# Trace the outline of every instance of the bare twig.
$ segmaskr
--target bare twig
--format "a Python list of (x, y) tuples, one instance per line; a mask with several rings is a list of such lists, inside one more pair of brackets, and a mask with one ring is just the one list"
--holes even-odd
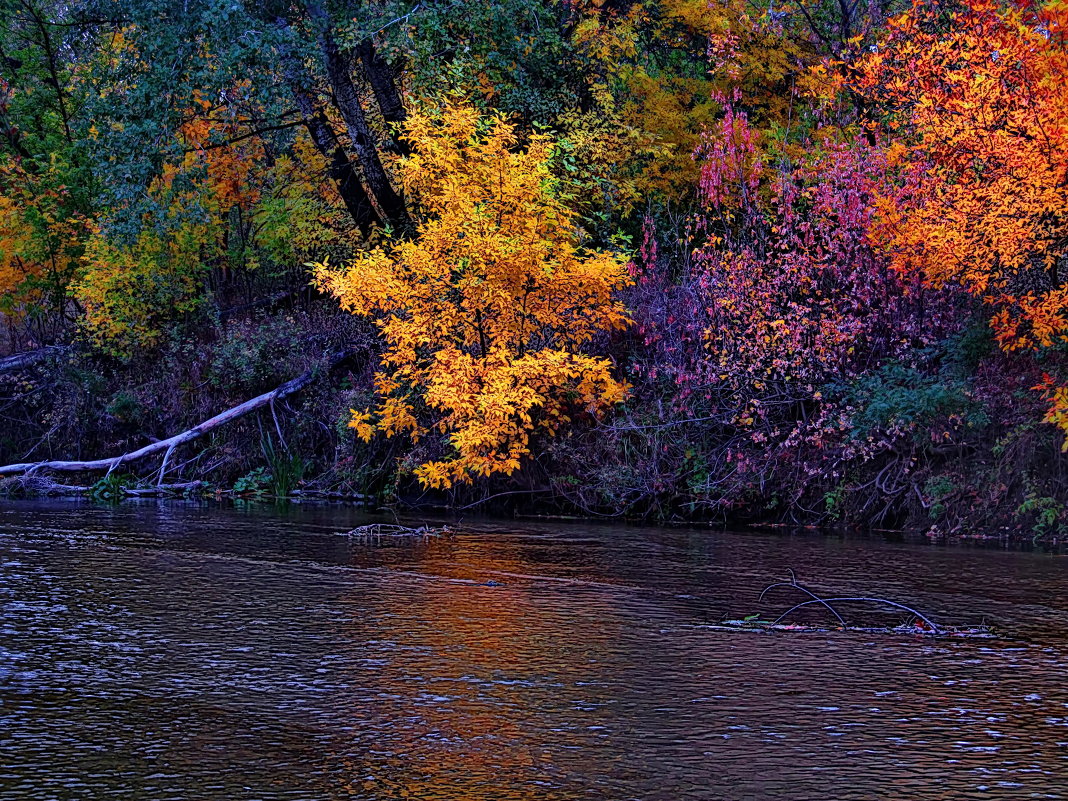
[(778, 587), (790, 587), (799, 590), (809, 596), (813, 601), (822, 605), (833, 614), (842, 626), (846, 627), (847, 625), (843, 617), (826, 600), (819, 597), (814, 593), (797, 582), (795, 572), (790, 568), (791, 580), (788, 582), (780, 582), (772, 584), (766, 587), (761, 593), (758, 600), (763, 600), (765, 595), (771, 590)]

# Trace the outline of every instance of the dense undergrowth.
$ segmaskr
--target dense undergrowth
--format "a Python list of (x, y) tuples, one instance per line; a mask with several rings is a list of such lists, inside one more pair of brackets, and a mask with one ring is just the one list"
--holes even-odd
[[(422, 490), (409, 472), (419, 462), (399, 439), (363, 442), (348, 425), (349, 409), (370, 403), (377, 348), (372, 331), (322, 299), (305, 309), (282, 309), (230, 323), (192, 349), (185, 341), (144, 358), (121, 361), (78, 350), (2, 380), (7, 424), (0, 444), (6, 457), (69, 458), (121, 453), (190, 426), (309, 369), (336, 346), (362, 344), (352, 362), (277, 408), (278, 422), (268, 413), (236, 422), (184, 456), (180, 474), (208, 482), (198, 492), (212, 495), (219, 489), (266, 503), (295, 488), (369, 498), (374, 504), (463, 506), (493, 513), (562, 514), (667, 521), (687, 520), (897, 528), (945, 534), (1064, 536), (1067, 523), (1065, 461), (1057, 431), (1039, 422), (1043, 405), (1032, 389), (1037, 373), (996, 350), (980, 323), (927, 349), (917, 364), (891, 363), (849, 382), (828, 381), (817, 403), (776, 406), (757, 427), (739, 428), (709, 397), (683, 405), (665, 403), (665, 379), (648, 365), (660, 363), (631, 340), (605, 344), (605, 353), (632, 358), (624, 373), (634, 385), (628, 400), (613, 413), (538, 444), (538, 456), (516, 474), (435, 492)], [(122, 473), (132, 486), (149, 468)]]

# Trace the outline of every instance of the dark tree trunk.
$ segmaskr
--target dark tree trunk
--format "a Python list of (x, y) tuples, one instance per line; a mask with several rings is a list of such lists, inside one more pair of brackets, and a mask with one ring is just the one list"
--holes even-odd
[(308, 3), (308, 10), (313, 20), (319, 27), (318, 36), (328, 80), (333, 94), (335, 103), (345, 122), (351, 145), (359, 161), (367, 189), (382, 215), (395, 226), (402, 229), (407, 228), (409, 220), (403, 198), (392, 186), (384, 169), (352, 78), (349, 63), (333, 36), (332, 27), (324, 9), (318, 2)]
[[(299, 60), (283, 44), (281, 54), (285, 79), (294, 98), (303, 121), (308, 130), (317, 149), (329, 162), (329, 172), (350, 214), (363, 234), (367, 236), (374, 224), (382, 222), (359, 178), (358, 172), (346, 153), (323, 111), (317, 104), (309, 88), (310, 82)], [(278, 19), (277, 24), (284, 32), (289, 26), (287, 20)]]
[(371, 39), (367, 38), (360, 43), (357, 50), (366, 79), (371, 87), (383, 117), (391, 129), (396, 152), (406, 156), (411, 152), (409, 146), (399, 131), (399, 126), (405, 122), (407, 116), (400, 93), (397, 87), (393, 72), (388, 63), (378, 53)]
[(307, 119), (308, 128), (318, 148), (330, 161), (330, 175), (334, 180), (349, 212), (364, 235), (368, 235), (372, 226), (381, 221), (367, 192), (361, 183), (354, 167), (327, 121), (324, 113), (320, 110), (312, 117)]

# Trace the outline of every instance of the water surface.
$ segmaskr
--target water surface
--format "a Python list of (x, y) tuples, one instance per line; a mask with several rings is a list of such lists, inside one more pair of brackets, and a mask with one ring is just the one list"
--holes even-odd
[[(286, 512), (152, 504), (103, 508), (71, 503), (11, 503), (0, 506), (0, 799), (27, 799), (579, 799), (783, 799), (1068, 798), (1068, 587), (1065, 556), (990, 548), (889, 542), (879, 539), (518, 523), (469, 525), (450, 539), (366, 546), (336, 535), (361, 521), (350, 510), (296, 507)], [(759, 589), (786, 576), (788, 567), (819, 591), (884, 596), (915, 605), (947, 624), (995, 623), (1007, 636), (997, 640), (942, 640), (849, 633), (768, 635), (709, 631), (706, 623), (789, 606), (788, 592), (759, 605)], [(864, 621), (894, 623), (898, 616), (857, 612)]]

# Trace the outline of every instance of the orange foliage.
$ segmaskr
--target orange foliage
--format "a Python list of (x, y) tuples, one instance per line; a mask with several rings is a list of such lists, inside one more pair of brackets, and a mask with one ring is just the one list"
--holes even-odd
[[(1050, 404), (1049, 408), (1044, 418), (1044, 422), (1053, 424), (1068, 432), (1068, 387), (1058, 385), (1049, 374), (1043, 376), (1043, 382), (1034, 388), (1041, 391)], [(1062, 446), (1062, 450), (1068, 451), (1068, 438)]]
[(31, 172), (15, 161), (0, 162), (0, 312), (20, 314), (24, 312), (24, 304), (39, 302), (44, 294), (51, 293), (55, 302), (61, 303), (65, 286), (79, 266), (82, 244), (89, 226), (85, 216), (74, 209), (68, 188), (62, 184), (65, 167), (55, 159)]
[[(921, 275), (930, 287), (960, 286), (994, 308), (992, 323), (997, 340), (1005, 350), (1048, 348), (1068, 341), (1068, 294), (1064, 275), (1068, 233), (1068, 5), (1057, 3), (1042, 8), (1004, 7), (993, 0), (969, 0), (947, 17), (921, 3), (891, 22), (885, 43), (855, 64), (850, 88), (887, 113), (881, 124), (892, 139), (887, 151), (899, 177), (898, 191), (881, 202), (881, 237), (898, 271)], [(1050, 418), (1066, 427), (1064, 416)]]

